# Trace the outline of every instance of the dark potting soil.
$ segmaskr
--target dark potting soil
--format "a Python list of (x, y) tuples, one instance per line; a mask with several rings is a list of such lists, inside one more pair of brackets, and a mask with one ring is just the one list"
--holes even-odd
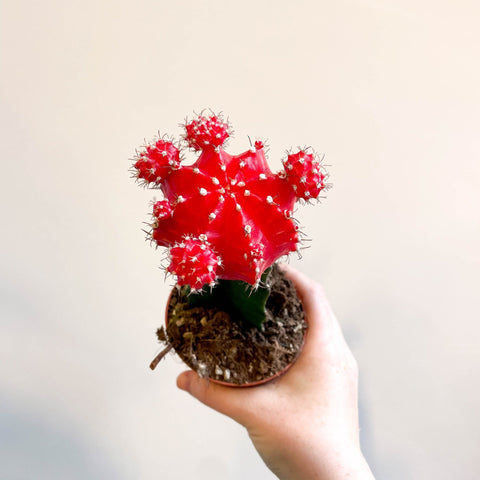
[(307, 327), (302, 306), (291, 281), (287, 279), (275, 264), (267, 280), (272, 290), (266, 304), (267, 318), (261, 330), (253, 326), (246, 326), (233, 321), (227, 313), (217, 309), (207, 309), (200, 307), (190, 308), (179, 289), (174, 290), (169, 307), (169, 320), (167, 328), (162, 327), (157, 330), (157, 336), (160, 341), (172, 346), (183, 361), (201, 376), (234, 384), (247, 384), (268, 378), (283, 370), (296, 359), (302, 347), (304, 335)]

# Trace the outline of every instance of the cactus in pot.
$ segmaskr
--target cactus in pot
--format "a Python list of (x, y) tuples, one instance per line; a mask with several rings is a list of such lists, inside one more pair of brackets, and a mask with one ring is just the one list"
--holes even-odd
[[(133, 171), (136, 179), (150, 188), (159, 189), (165, 198), (153, 204), (151, 229), (147, 234), (156, 245), (168, 249), (168, 264), (165, 271), (174, 276), (189, 309), (221, 307), (243, 328), (262, 330), (266, 316), (265, 308), (270, 294), (268, 275), (276, 260), (298, 250), (300, 245), (299, 227), (293, 217), (293, 210), (297, 200), (314, 201), (326, 187), (326, 174), (317, 156), (307, 148), (289, 152), (283, 162), (284, 170), (274, 174), (267, 164), (263, 142), (257, 141), (248, 150), (238, 155), (231, 155), (222, 148), (231, 134), (231, 127), (220, 115), (202, 114), (185, 123), (182, 142), (175, 143), (172, 139), (159, 138), (143, 148), (135, 157)], [(183, 165), (181, 151), (186, 146), (200, 155), (192, 165)]]

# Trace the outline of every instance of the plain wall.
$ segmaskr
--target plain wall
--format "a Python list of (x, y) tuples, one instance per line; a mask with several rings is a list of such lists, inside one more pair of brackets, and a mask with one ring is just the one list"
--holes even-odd
[(286, 148), (308, 144), (325, 153), (334, 187), (320, 205), (300, 207), (297, 215), (312, 241), (302, 260), (291, 262), (324, 285), (360, 366), (360, 394), (363, 448), (379, 480), (479, 478), (480, 403), (479, 372), (480, 119), (479, 2), (463, 0), (455, 2), (422, 0), (254, 1), (3, 1), (1, 5), (1, 168), (0, 387), (0, 479), (217, 479), (274, 478), (260, 460), (242, 428), (176, 389), (175, 377), (185, 367), (171, 355), (153, 374), (147, 365), (159, 350), (153, 334), (161, 322), (171, 279), (165, 283), (160, 267), (162, 253), (143, 241), (142, 222), (147, 220), (153, 192), (141, 189), (129, 178), (128, 167), (136, 148), (158, 132), (180, 136), (180, 121), (205, 107), (227, 113), (237, 133), (228, 150), (236, 154), (248, 148), (248, 136), (269, 139), (271, 168), (277, 169)]

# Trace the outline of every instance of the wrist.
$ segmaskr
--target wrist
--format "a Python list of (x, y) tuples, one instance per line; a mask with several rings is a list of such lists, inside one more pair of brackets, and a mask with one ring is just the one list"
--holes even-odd
[[(339, 443), (334, 441), (327, 443), (319, 441), (306, 441), (302, 442), (296, 439), (286, 443), (284, 449), (274, 456), (275, 460), (266, 462), (270, 469), (277, 475), (280, 480), (343, 480), (347, 478), (354, 480), (374, 480), (373, 475), (358, 445), (349, 445), (344, 442)], [(288, 445), (297, 444), (295, 448), (288, 449)]]
[(353, 452), (340, 452), (336, 451), (325, 456), (316, 456), (312, 458), (305, 459), (294, 462), (290, 465), (292, 468), (283, 476), (279, 476), (280, 480), (343, 480), (346, 478), (353, 480), (374, 480), (373, 475), (361, 451)]

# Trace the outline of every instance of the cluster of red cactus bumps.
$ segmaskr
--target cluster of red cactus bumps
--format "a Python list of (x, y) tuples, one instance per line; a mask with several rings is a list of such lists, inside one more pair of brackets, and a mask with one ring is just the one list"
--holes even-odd
[(297, 250), (300, 242), (298, 227), (292, 216), (296, 200), (315, 200), (326, 186), (324, 169), (316, 155), (308, 149), (300, 149), (294, 153), (289, 153), (283, 161), (284, 171), (272, 173), (266, 161), (263, 142), (258, 141), (247, 151), (238, 155), (231, 155), (221, 148), (230, 135), (230, 127), (220, 114), (207, 115), (200, 114), (184, 125), (183, 143), (200, 155), (193, 165), (181, 164), (181, 143), (175, 143), (169, 139), (159, 138), (139, 151), (134, 160), (134, 173), (136, 178), (149, 187), (160, 189), (165, 199), (154, 203), (151, 239), (160, 246), (168, 248), (170, 261), (167, 271), (176, 277), (178, 286), (189, 285), (192, 290), (199, 290), (206, 284), (213, 286), (217, 279), (241, 280), (258, 287), (263, 272), (279, 258)]

